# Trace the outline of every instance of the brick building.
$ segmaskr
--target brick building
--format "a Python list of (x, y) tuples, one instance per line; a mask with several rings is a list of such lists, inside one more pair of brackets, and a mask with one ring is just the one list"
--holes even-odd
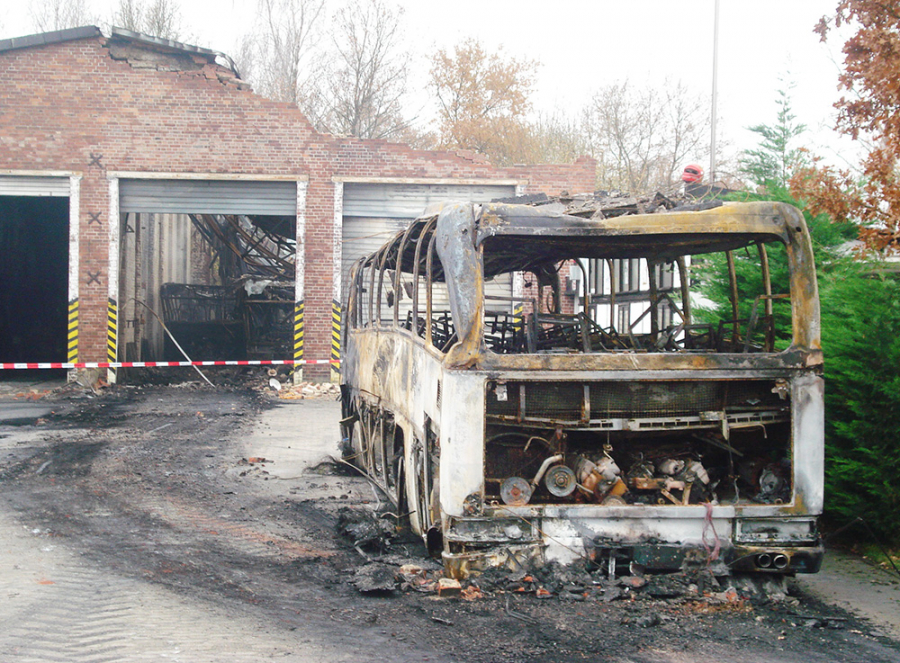
[[(592, 190), (596, 164), (586, 157), (568, 165), (495, 167), (474, 154), (415, 150), (400, 144), (319, 134), (295, 107), (253, 94), (224, 54), (116, 29), (108, 34), (93, 26), (0, 41), (0, 238), (4, 251), (0, 276), (0, 362), (161, 360), (162, 336), (154, 319), (164, 316), (163, 283), (192, 284), (191, 297), (203, 299), (203, 287), (222, 288), (223, 257), (210, 248), (215, 243), (249, 253), (266, 244), (290, 250), (288, 345), (295, 358), (328, 359), (332, 353), (333, 312), (339, 313), (347, 264), (377, 239), (377, 244), (431, 202), (448, 198), (482, 200), (524, 193)], [(229, 359), (226, 341), (213, 339), (197, 358)], [(327, 367), (309, 368), (306, 376), (326, 377)], [(260, 287), (247, 286), (243, 297), (259, 296)], [(254, 254), (264, 268), (275, 259)], [(253, 238), (264, 228), (265, 242)]]

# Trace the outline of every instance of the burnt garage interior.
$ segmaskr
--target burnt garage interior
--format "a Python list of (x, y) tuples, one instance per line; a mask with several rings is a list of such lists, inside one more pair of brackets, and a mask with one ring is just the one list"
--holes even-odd
[(69, 200), (67, 196), (0, 195), (0, 245), (3, 255), (0, 265), (0, 326), (0, 362), (44, 361), (66, 362), (67, 342), (67, 302), (69, 251)]
[(181, 361), (187, 356), (194, 360), (286, 359), (290, 357), (294, 304), (296, 237), (296, 182), (173, 180), (122, 180), (120, 184), (119, 279), (119, 361)]

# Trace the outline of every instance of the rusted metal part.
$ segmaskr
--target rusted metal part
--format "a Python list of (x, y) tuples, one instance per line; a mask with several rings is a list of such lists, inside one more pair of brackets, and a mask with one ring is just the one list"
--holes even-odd
[[(414, 261), (412, 275), (413, 284), (412, 307), (412, 317), (418, 326), (419, 300), (419, 288), (414, 285), (419, 283), (422, 254), (421, 250), (427, 236), (432, 238), (428, 243), (427, 253), (430, 254), (432, 246), (434, 225), (437, 221), (436, 217), (426, 223), (423, 227), (418, 239), (414, 256)], [(431, 318), (431, 312), (430, 300), (429, 298), (428, 313), (426, 320)], [(427, 266), (429, 277), (431, 273), (430, 267)], [(430, 343), (430, 329), (426, 332), (429, 336)], [(430, 292), (430, 278), (428, 287)]]
[(616, 296), (618, 288), (616, 271), (614, 268), (614, 263), (612, 259), (607, 259), (606, 262), (610, 277), (609, 309), (609, 319), (613, 321), (614, 317), (616, 304)]
[(500, 355), (486, 353), (477, 368), (487, 371), (507, 370), (516, 371), (554, 371), (569, 372), (592, 371), (629, 371), (633, 370), (650, 371), (709, 370), (739, 371), (749, 376), (769, 370), (781, 370), (785, 368), (807, 368), (822, 364), (822, 351), (792, 348), (783, 351), (776, 357), (761, 355), (745, 355), (741, 353), (718, 354), (710, 353), (699, 354), (661, 353), (605, 353), (557, 355), (514, 354)]
[(649, 281), (649, 287), (650, 305), (648, 309), (651, 313), (650, 317), (651, 333), (655, 338), (659, 333), (659, 318), (657, 314), (659, 303), (659, 294), (656, 276), (656, 267), (659, 263), (650, 260), (648, 273)]
[(772, 292), (771, 280), (768, 257), (766, 246), (761, 242), (757, 244), (759, 253), (764, 287), (764, 293), (767, 298), (765, 312), (765, 316), (771, 316), (773, 312), (771, 300)]
[(279, 280), (292, 280), (294, 276), (295, 241), (293, 235), (295, 219), (280, 217), (208, 214), (190, 214), (192, 224), (219, 256), (220, 270), (235, 258), (242, 264), (241, 271), (219, 274), (224, 279), (234, 278), (247, 272)]
[(476, 228), (474, 211), (472, 205), (457, 205), (446, 208), (442, 211), (435, 233), (436, 246), (449, 286), (450, 305), (459, 340), (448, 352), (445, 362), (448, 368), (466, 368), (475, 364), (482, 354), (482, 340), (481, 333), (484, 308), (482, 292), (484, 278), (482, 254), (476, 244)]
[[(730, 294), (729, 298), (730, 300), (732, 312), (732, 320), (736, 321), (740, 318), (739, 311), (739, 300), (735, 261), (733, 251), (727, 251), (726, 254), (730, 288), (729, 290)], [(736, 325), (732, 327), (732, 347), (736, 347), (739, 341), (738, 330)]]

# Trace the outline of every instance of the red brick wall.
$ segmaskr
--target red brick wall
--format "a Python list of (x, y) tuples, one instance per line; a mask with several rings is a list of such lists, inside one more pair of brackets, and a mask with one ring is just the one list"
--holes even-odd
[[(215, 173), (308, 177), (306, 252), (306, 358), (319, 359), (329, 357), (331, 316), (334, 176), (487, 179), (515, 179), (527, 181), (526, 192), (592, 191), (594, 183), (595, 162), (584, 157), (571, 165), (496, 168), (474, 154), (420, 151), (383, 141), (363, 141), (318, 134), (295, 107), (263, 98), (226, 80), (230, 72), (198, 57), (199, 70), (171, 72), (132, 68), (129, 62), (111, 59), (103, 38), (91, 38), (0, 53), (0, 170), (72, 171), (82, 173), (80, 217), (80, 262), (78, 266), (81, 306), (80, 361), (104, 361), (106, 352), (106, 309), (108, 282), (109, 171), (138, 171), (172, 173)], [(88, 272), (100, 271), (100, 283), (89, 284)], [(101, 223), (90, 222), (90, 213), (99, 213)], [(91, 164), (92, 156), (102, 155), (99, 166)]]

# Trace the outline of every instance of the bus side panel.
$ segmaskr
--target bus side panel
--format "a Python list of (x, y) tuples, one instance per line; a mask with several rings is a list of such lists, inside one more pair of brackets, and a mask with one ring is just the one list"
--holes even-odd
[(440, 397), (442, 369), (441, 362), (421, 344), (408, 342), (411, 359), (410, 385), (404, 405), (398, 407), (411, 422), (411, 434), (405, 437), (404, 459), (407, 503), (404, 508), (409, 512), (412, 530), (423, 536), (429, 524), (425, 511), (431, 511), (434, 483), (438, 480), (433, 475), (433, 457), (430, 453), (428, 439), (428, 426), (439, 440), (441, 426), (441, 412)]

